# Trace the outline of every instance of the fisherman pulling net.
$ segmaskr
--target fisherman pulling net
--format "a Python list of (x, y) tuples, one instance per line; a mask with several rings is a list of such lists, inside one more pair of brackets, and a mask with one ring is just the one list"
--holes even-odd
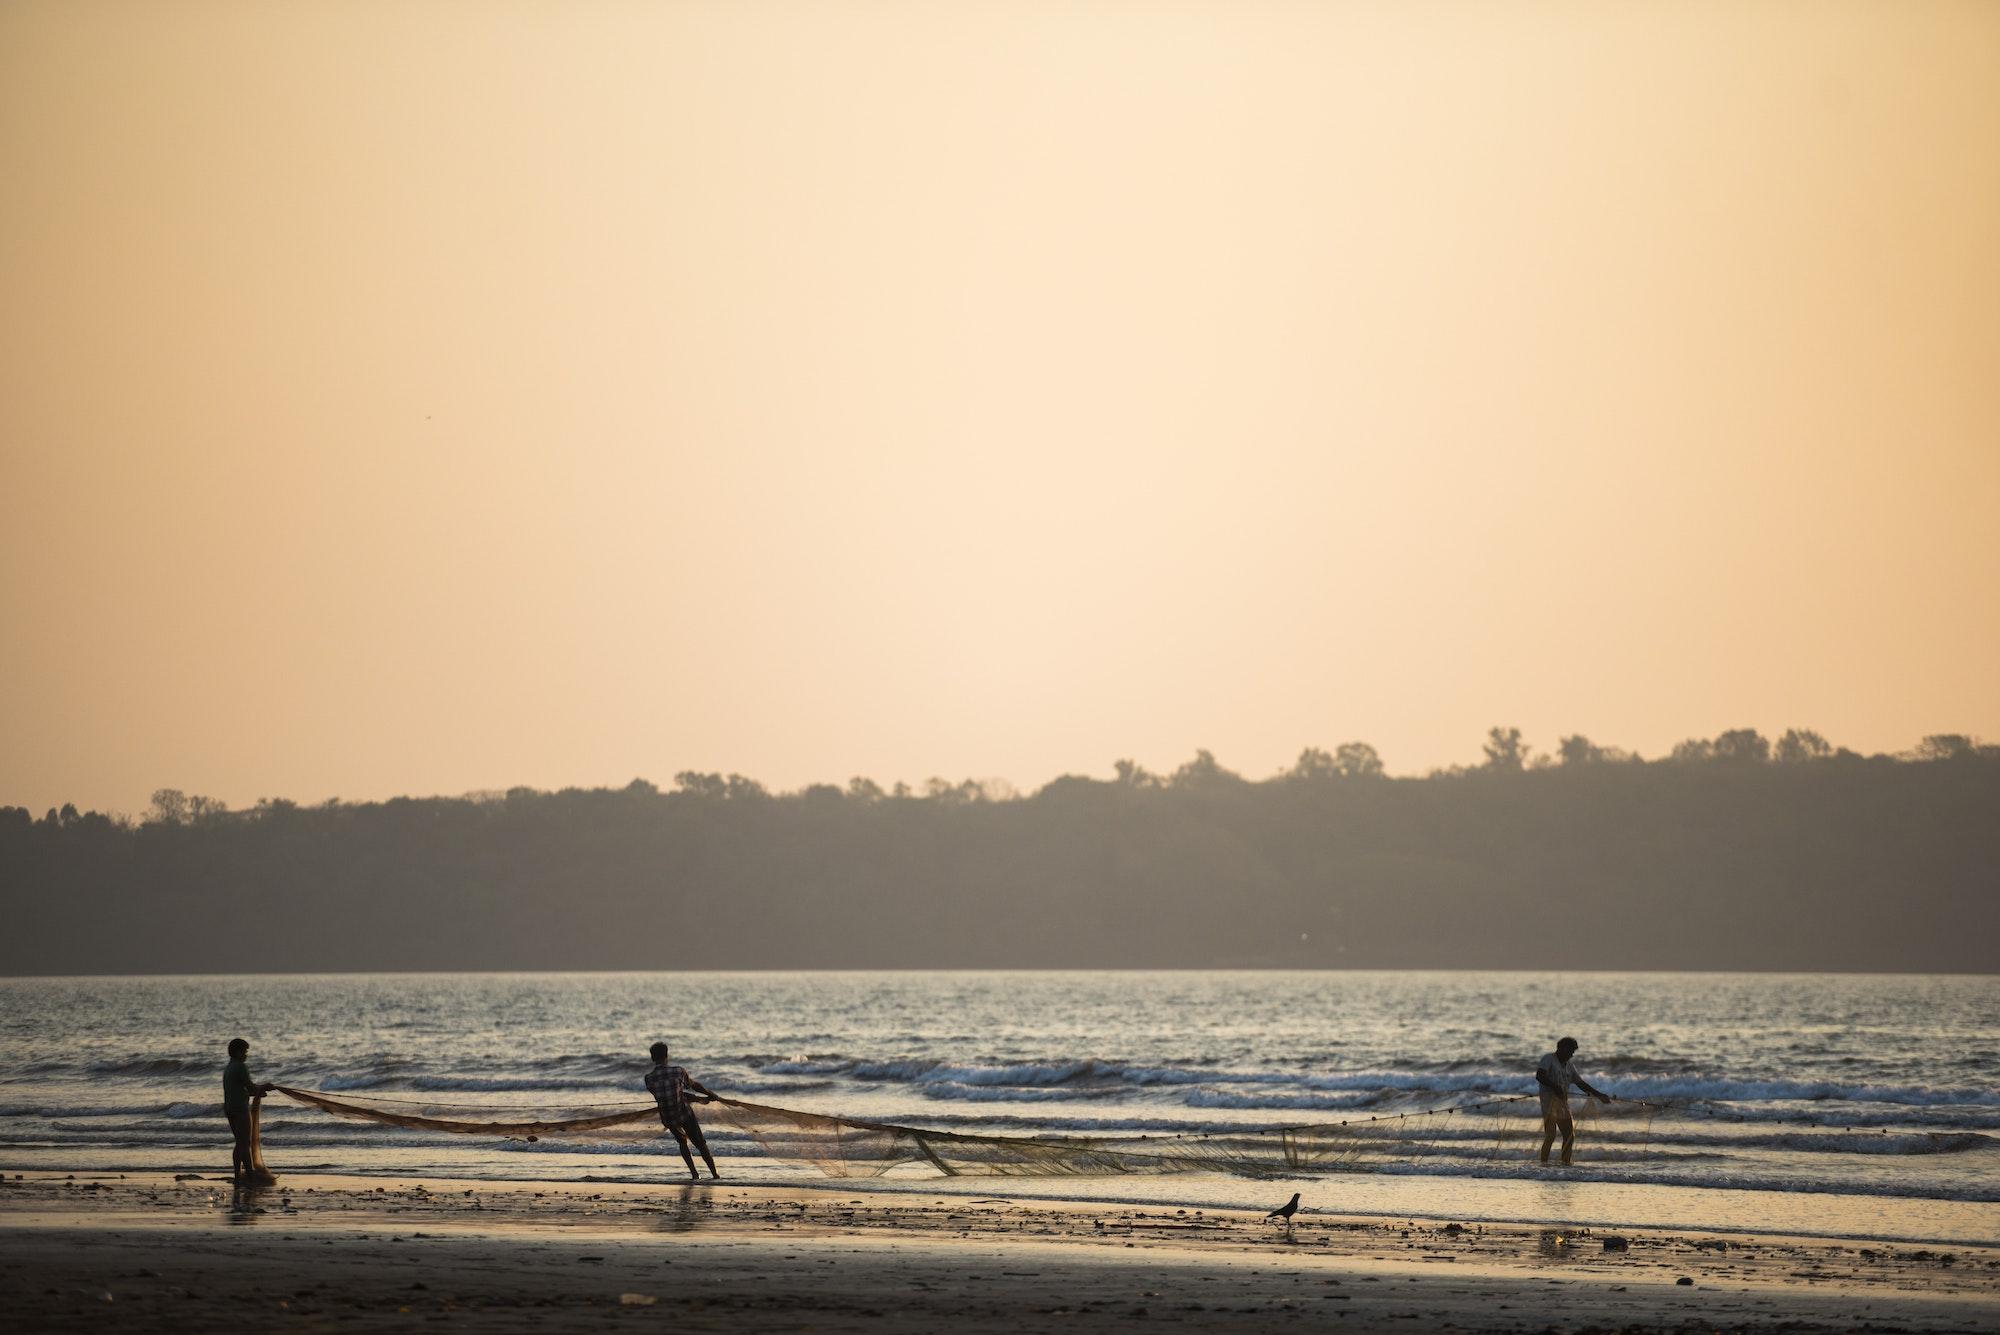
[[(1450, 1106), (1298, 1126), (1227, 1129), (1173, 1135), (1072, 1137), (997, 1135), (945, 1131), (800, 1111), (717, 1096), (702, 1106), (705, 1123), (742, 1135), (773, 1160), (810, 1163), (830, 1178), (875, 1178), (901, 1168), (933, 1170), (947, 1176), (1099, 1176), (1211, 1171), (1251, 1176), (1283, 1176), (1315, 1171), (1366, 1169), (1406, 1164), (1433, 1154), (1482, 1157), (1532, 1153), (1541, 1130), (1538, 1094), (1525, 1094)], [(275, 1092), (334, 1116), (426, 1131), (537, 1141), (549, 1139), (656, 1139), (660, 1134), (659, 1111), (653, 1103), (514, 1107), (370, 1096), (341, 1096), (280, 1086)], [(1650, 1125), (1651, 1104), (1619, 1103), (1579, 1112), (1578, 1121), (1613, 1120)]]

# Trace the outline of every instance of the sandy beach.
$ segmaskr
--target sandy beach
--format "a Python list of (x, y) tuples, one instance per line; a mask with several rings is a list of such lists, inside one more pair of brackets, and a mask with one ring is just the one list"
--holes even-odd
[(918, 1196), (721, 1183), (686, 1186), (429, 1181), (290, 1175), (273, 1188), (238, 1196), (218, 1177), (10, 1177), (0, 1192), (0, 1293), (10, 1330), (173, 1329), (252, 1321), (261, 1328), (371, 1330), (435, 1323), (481, 1332), (671, 1322), (680, 1328), (843, 1331), (1197, 1328), (1262, 1329), (1285, 1325), (1486, 1331), (1704, 1329), (1974, 1331), (2000, 1324), (2000, 1250), (1960, 1246), (1943, 1249), (1795, 1237), (1465, 1226), (1446, 1219), (1382, 1220), (1303, 1213), (1290, 1232), (1253, 1214), (996, 1199), (956, 1190)]

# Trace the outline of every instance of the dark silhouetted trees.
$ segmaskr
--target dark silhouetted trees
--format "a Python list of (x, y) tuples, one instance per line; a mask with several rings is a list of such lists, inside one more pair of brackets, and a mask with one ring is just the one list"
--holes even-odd
[(1724, 732), (1713, 740), (1710, 756), (1712, 760), (1728, 763), (1759, 764), (1768, 762), (1771, 757), (1771, 746), (1768, 740), (1754, 729), (1736, 729)]
[(1520, 772), (1528, 759), (1529, 751), (1522, 738), (1522, 731), (1517, 727), (1496, 727), (1489, 730), (1488, 739), (1484, 745), (1485, 765), (1489, 770), (1501, 772)]
[(1556, 746), (1560, 764), (1534, 765), (1519, 729), (1494, 728), (1485, 767), (1418, 778), (1390, 778), (1366, 743), (1306, 749), (1284, 773), (1251, 783), (1202, 751), (1163, 782), (1129, 759), (1107, 780), (1068, 775), (1023, 798), (998, 781), (932, 779), (921, 794), (861, 777), (777, 795), (744, 776), (683, 771), (670, 792), (639, 779), (621, 788), (311, 805), (267, 798), (248, 811), (163, 788), (139, 824), (65, 805), (35, 819), (24, 807), (0, 807), (0, 972), (236, 972), (248, 970), (644, 968), (978, 967), (1401, 967), (1989, 970), (2000, 927), (2000, 751), (1955, 734), (1928, 737), (1906, 758), (1862, 757), (1797, 728), (1772, 745), (1749, 728), (1689, 741), (1651, 764), (1573, 734)]
[(1384, 767), (1379, 755), (1372, 746), (1361, 742), (1342, 743), (1332, 754), (1318, 747), (1304, 748), (1295, 764), (1282, 776), (1296, 781), (1311, 782), (1345, 779), (1382, 777)]
[(1779, 763), (1792, 764), (1808, 763), (1830, 758), (1833, 752), (1830, 745), (1823, 736), (1812, 730), (1790, 729), (1782, 735), (1775, 749), (1775, 758)]
[(1303, 750), (1291, 769), (1287, 773), (1287, 777), (1301, 781), (1319, 781), (1338, 777), (1339, 772), (1333, 755), (1318, 747), (1308, 747)]
[(1562, 737), (1559, 741), (1557, 751), (1562, 765), (1582, 765), (1602, 762), (1604, 755), (1604, 749), (1579, 734)]
[(1243, 783), (1241, 776), (1222, 767), (1208, 749), (1198, 750), (1193, 758), (1176, 769), (1168, 782), (1175, 788), (1182, 790), (1209, 790)]
[(1385, 773), (1384, 763), (1374, 747), (1364, 742), (1350, 741), (1340, 745), (1335, 751), (1335, 764), (1339, 773), (1345, 778), (1371, 778), (1382, 777)]
[(1160, 786), (1160, 781), (1157, 775), (1150, 772), (1136, 762), (1129, 759), (1121, 759), (1115, 762), (1114, 769), (1118, 785), (1133, 788), (1151, 788)]
[(1918, 759), (1935, 761), (1964, 759), (1973, 756), (1977, 748), (1972, 738), (1959, 734), (1933, 734), (1923, 738), (1915, 749)]

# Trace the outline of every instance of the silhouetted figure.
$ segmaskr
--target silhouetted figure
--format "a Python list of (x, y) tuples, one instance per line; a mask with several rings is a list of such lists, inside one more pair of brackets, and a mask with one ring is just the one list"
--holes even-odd
[(1563, 1037), (1554, 1052), (1547, 1054), (1540, 1060), (1535, 1073), (1539, 1089), (1544, 1131), (1539, 1161), (1546, 1165), (1555, 1136), (1559, 1130), (1562, 1138), (1561, 1164), (1568, 1165), (1572, 1162), (1575, 1133), (1568, 1098), (1568, 1089), (1573, 1085), (1601, 1102), (1608, 1103), (1612, 1098), (1589, 1085), (1575, 1070), (1572, 1059), (1579, 1046), (1575, 1038)]
[(689, 1075), (685, 1068), (668, 1064), (669, 1048), (664, 1042), (655, 1042), (649, 1052), (656, 1064), (645, 1080), (646, 1087), (655, 1097), (663, 1126), (673, 1134), (693, 1180), (699, 1178), (689, 1147), (690, 1139), (699, 1151), (713, 1178), (719, 1178), (714, 1161), (690, 1104), (691, 1097), (701, 1102), (715, 1101), (715, 1095)]
[(241, 1180), (251, 1175), (255, 1168), (252, 1146), (251, 1105), (253, 1099), (269, 1093), (276, 1086), (255, 1082), (247, 1068), (248, 1042), (239, 1036), (227, 1045), (228, 1059), (223, 1075), (224, 1112), (234, 1139), (232, 1154), (232, 1176)]
[(1295, 1192), (1286, 1204), (1271, 1211), (1266, 1215), (1266, 1219), (1278, 1218), (1283, 1220), (1288, 1234), (1291, 1233), (1293, 1218), (1299, 1207), (1301, 1195)]

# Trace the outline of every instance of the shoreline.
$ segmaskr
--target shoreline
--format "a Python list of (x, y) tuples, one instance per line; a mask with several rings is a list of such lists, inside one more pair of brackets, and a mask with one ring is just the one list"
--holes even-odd
[(1848, 1239), (1690, 1230), (1554, 1228), (1302, 1212), (1290, 1233), (1253, 1212), (980, 1195), (959, 1180), (893, 1192), (703, 1180), (702, 1184), (486, 1181), (289, 1174), (271, 1187), (234, 1194), (226, 1178), (36, 1174), (0, 1186), (0, 1289), (24, 1329), (193, 1322), (201, 1313), (184, 1293), (302, 1327), (335, 1316), (347, 1329), (395, 1329), (423, 1316), (490, 1332), (633, 1318), (665, 1302), (692, 1328), (931, 1330), (1016, 1330), (1083, 1320), (1097, 1330), (1173, 1322), (1249, 1327), (1334, 1314), (1348, 1330), (1412, 1321), (1463, 1330), (1740, 1328), (1847, 1329), (1873, 1324), (1928, 1331), (1988, 1329), (2000, 1322), (2000, 1247), (1859, 1245)]
[[(890, 1200), (973, 1190), (1011, 1200), (1061, 1202), (1080, 1208), (1115, 1209), (1186, 1205), (1225, 1213), (1298, 1188), (1326, 1216), (1359, 1221), (1433, 1218), (1496, 1228), (1542, 1226), (1635, 1232), (1704, 1232), (1778, 1239), (1803, 1238), (1871, 1247), (2000, 1248), (2000, 1202), (1964, 1198), (1635, 1181), (1557, 1172), (1517, 1175), (1335, 1172), (1265, 1179), (1200, 1173), (1090, 1177), (1047, 1176), (939, 1177), (927, 1170), (842, 1180), (813, 1173), (758, 1172), (760, 1160), (725, 1153), (726, 1182), (778, 1193), (848, 1190)], [(668, 1189), (679, 1185), (680, 1161), (662, 1152), (654, 1163), (591, 1163), (589, 1155), (553, 1159), (534, 1174), (496, 1174), (480, 1163), (306, 1162), (284, 1168), (286, 1179), (376, 1184), (425, 1182), (437, 1191), (472, 1189), (504, 1191), (552, 1183), (620, 1192)], [(31, 1180), (134, 1181), (188, 1174), (213, 1180), (209, 1164), (179, 1160), (51, 1167), (45, 1159), (0, 1165), (0, 1177), (10, 1188), (17, 1172)], [(1911, 1210), (1949, 1209), (1955, 1218), (1915, 1217)]]

